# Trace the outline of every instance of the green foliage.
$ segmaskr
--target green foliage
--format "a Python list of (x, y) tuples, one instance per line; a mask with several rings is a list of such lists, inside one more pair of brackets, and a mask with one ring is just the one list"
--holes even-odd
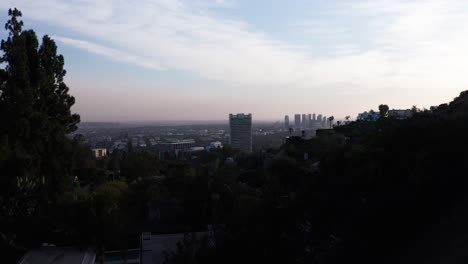
[(127, 180), (131, 181), (135, 180), (139, 178), (144, 178), (152, 176), (156, 176), (159, 174), (159, 170), (158, 159), (153, 155), (149, 153), (145, 152), (127, 152), (123, 154), (122, 159), (120, 163), (121, 176), (126, 178)]
[(93, 193), (79, 187), (76, 187), (62, 194), (59, 198), (55, 210), (60, 213), (57, 215), (57, 219), (64, 225), (64, 227), (72, 236), (69, 240), (85, 245), (89, 242), (89, 238), (95, 235), (98, 230), (97, 225), (96, 210), (93, 201), (94, 200)]
[[(437, 263), (441, 260), (463, 260), (464, 250), (453, 251), (451, 246), (454, 241), (462, 241), (466, 236), (465, 227), (468, 216), (466, 212), (468, 181), (466, 176), (468, 155), (460, 150), (468, 148), (467, 91), (463, 93), (452, 102), (429, 111), (420, 111), (416, 109), (413, 118), (402, 120), (383, 118), (375, 122), (356, 121), (335, 128), (334, 132), (309, 140), (299, 139), (286, 144), (275, 158), (268, 160), (249, 158), (238, 163), (240, 170), (254, 170), (248, 177), (238, 174), (241, 183), (231, 185), (235, 199), (226, 224), (227, 235), (217, 241), (216, 250), (198, 249), (185, 263), (239, 263), (293, 263), (341, 263), (345, 262), (374, 263), (378, 262), (399, 263)], [(253, 185), (251, 179), (259, 176), (263, 166), (266, 166), (264, 181)], [(303, 160), (303, 153), (309, 153), (309, 160)], [(440, 252), (450, 252), (441, 257)]]
[(22, 31), (23, 24), (19, 19), (22, 13), (16, 9), (8, 11), (11, 18), (6, 24), (5, 28), (9, 31), (7, 39), (1, 41), (1, 49), (4, 53), (0, 61), (6, 65), (1, 71), (0, 99), (1, 119), (0, 135), (6, 144), (1, 156), (8, 156), (2, 163), (2, 185), (11, 190), (16, 177), (26, 177), (44, 179), (43, 184), (49, 194), (60, 190), (71, 173), (70, 168), (66, 166), (63, 156), (68, 154), (64, 147), (67, 143), (66, 135), (75, 130), (80, 117), (75, 114), (71, 114), (70, 109), (74, 102), (74, 98), (68, 94), (68, 88), (63, 81), (66, 72), (63, 68), (64, 62), (63, 56), (56, 54), (57, 48), (53, 40), (44, 35), (40, 46), (33, 30)]
[(188, 233), (184, 235), (183, 239), (177, 243), (176, 252), (166, 252), (164, 263), (166, 264), (170, 263), (175, 264), (183, 264), (198, 263), (197, 257), (197, 252), (199, 252), (200, 248), (204, 248), (201, 250), (209, 250), (207, 245), (206, 240), (198, 241), (195, 234)]
[(111, 239), (114, 237), (119, 236), (124, 230), (128, 221), (129, 215), (126, 214), (127, 208), (128, 187), (125, 182), (115, 181), (104, 183), (97, 187), (94, 193), (94, 203), (99, 231), (101, 237), (105, 237)]
[(53, 40), (49, 36), (44, 36), (40, 44), (33, 30), (23, 30), (23, 23), (20, 19), (22, 15), (20, 11), (15, 8), (8, 11), (10, 18), (5, 25), (7, 36), (1, 43), (0, 48), (2, 52), (0, 61), (4, 66), (0, 71), (0, 211), (0, 232), (16, 235), (19, 228), (28, 229), (18, 225), (22, 221), (34, 221), (40, 223), (37, 219), (49, 217), (48, 209), (56, 202), (61, 193), (70, 189), (72, 185), (74, 162), (70, 157), (74, 157), (74, 144), (66, 137), (69, 133), (74, 131), (79, 120), (79, 116), (71, 113), (70, 109), (74, 102), (74, 98), (68, 94), (69, 90), (63, 79), (65, 75), (63, 56), (57, 54), (57, 48)]

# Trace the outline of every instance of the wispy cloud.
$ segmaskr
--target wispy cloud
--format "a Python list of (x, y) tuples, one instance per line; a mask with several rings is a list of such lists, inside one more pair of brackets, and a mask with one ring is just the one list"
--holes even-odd
[(86, 50), (87, 51), (98, 55), (102, 55), (112, 59), (118, 61), (129, 63), (144, 67), (155, 70), (164, 70), (164, 68), (156, 62), (152, 60), (149, 60), (143, 57), (133, 55), (114, 49), (86, 41), (69, 38), (65, 37), (57, 36), (52, 36), (52, 38), (66, 45)]
[[(319, 41), (328, 48), (321, 55), (314, 51), (314, 45), (300, 47), (284, 39), (275, 38), (243, 20), (217, 16), (212, 13), (215, 8), (238, 8), (236, 1), (220, 0), (200, 0), (196, 1), (164, 0), (121, 1), (101, 0), (66, 1), (52, 0), (30, 1), (26, 0), (0, 1), (0, 8), (5, 9), (11, 6), (18, 6), (28, 18), (61, 29), (54, 33), (56, 39), (65, 44), (116, 60), (156, 70), (164, 69), (185, 72), (206, 80), (213, 80), (226, 86), (247, 90), (256, 95), (268, 95), (272, 102), (286, 97), (298, 108), (304, 109), (313, 104), (315, 108), (344, 115), (348, 112), (355, 112), (368, 105), (386, 102), (397, 107), (416, 103), (431, 104), (449, 99), (465, 88), (468, 78), (465, 72), (468, 67), (468, 2), (461, 0), (402, 1), (396, 0), (342, 1), (327, 1), (322, 14), (313, 13), (317, 17), (291, 18), (291, 29), (310, 37), (310, 41)], [(344, 107), (342, 101), (348, 101), (350, 106)], [(322, 100), (327, 96), (335, 100)]]
[[(246, 84), (283, 83), (295, 75), (297, 66), (303, 64), (308, 56), (295, 51), (286, 43), (271, 38), (255, 31), (247, 24), (239, 20), (217, 19), (209, 15), (207, 10), (200, 8), (201, 1), (192, 2), (172, 1), (140, 1), (138, 6), (124, 2), (115, 3), (103, 0), (91, 1), (82, 1), (78, 4), (73, 1), (67, 2), (51, 0), (32, 2), (19, 0), (15, 2), (29, 17), (67, 29), (67, 35), (79, 35), (82, 39), (73, 36), (74, 42), (67, 36), (60, 36), (64, 43), (116, 59), (156, 69), (165, 68), (190, 72), (205, 78)], [(210, 4), (224, 6), (231, 2), (217, 0)], [(107, 43), (105, 47), (94, 42)], [(138, 61), (144, 57), (143, 63)], [(209, 1), (203, 1), (205, 6)]]

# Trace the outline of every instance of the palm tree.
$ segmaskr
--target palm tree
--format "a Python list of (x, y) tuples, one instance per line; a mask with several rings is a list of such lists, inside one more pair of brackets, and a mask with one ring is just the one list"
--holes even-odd
[(422, 111), (415, 105), (413, 105), (411, 109), (411, 111), (413, 114), (417, 113)]
[(328, 119), (330, 124), (330, 128), (332, 128), (334, 118), (335, 117), (332, 116), (328, 117)]

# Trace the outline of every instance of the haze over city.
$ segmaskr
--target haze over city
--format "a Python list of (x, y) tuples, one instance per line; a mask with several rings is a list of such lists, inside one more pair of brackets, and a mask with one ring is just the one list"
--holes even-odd
[(392, 264), (397, 263), (466, 264), (468, 248), (468, 151), (468, 126), (468, 0), (137, 0), (1, 0), (0, 9), (0, 75), (0, 241), (1, 263), (32, 264), (191, 264), (328, 263)]
[[(253, 113), (255, 120), (281, 120), (285, 114), (318, 112), (332, 114), (339, 118), (373, 108), (382, 102), (395, 108), (428, 107), (452, 99), (462, 90), (466, 89), (468, 60), (468, 3), (462, 0), (426, 1), (234, 1), (227, 0), (167, 1), (103, 1), (7, 0), (0, 2), (0, 9), (6, 10), (14, 5), (27, 14), (23, 21), (40, 35), (47, 34), (53, 37), (65, 58), (66, 80), (77, 103), (72, 110), (81, 115), (82, 121), (227, 120), (227, 114), (240, 112)], [(4, 39), (6, 33), (2, 30), (0, 37)]]

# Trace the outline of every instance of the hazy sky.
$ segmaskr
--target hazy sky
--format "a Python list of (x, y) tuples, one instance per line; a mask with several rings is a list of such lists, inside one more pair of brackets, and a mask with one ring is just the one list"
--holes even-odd
[[(77, 102), (73, 110), (80, 114), (83, 121), (226, 120), (229, 112), (252, 112), (255, 120), (280, 119), (286, 114), (303, 113), (321, 113), (339, 118), (372, 108), (377, 110), (379, 103), (386, 103), (392, 108), (427, 107), (449, 101), (468, 88), (468, 0), (417, 1), (379, 0), (362, 1), (300, 0), (186, 0), (1, 0), (0, 4), (1, 20), (6, 21), (8, 8), (15, 6), (22, 10), (25, 28), (33, 28), (39, 35), (52, 34), (65, 58), (68, 74), (66, 80)], [(3, 29), (0, 37), (6, 37)]]

